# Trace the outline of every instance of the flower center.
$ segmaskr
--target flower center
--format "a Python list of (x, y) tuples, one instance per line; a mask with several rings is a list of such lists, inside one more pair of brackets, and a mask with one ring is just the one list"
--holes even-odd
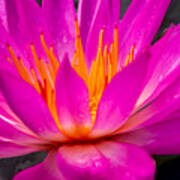
[[(126, 59), (124, 64), (120, 64), (118, 59), (119, 55), (118, 42), (118, 30), (116, 26), (114, 29), (114, 39), (109, 48), (106, 44), (103, 48), (103, 39), (104, 29), (100, 30), (98, 50), (96, 58), (92, 62), (89, 72), (86, 63), (82, 44), (80, 35), (80, 31), (77, 19), (75, 21), (75, 30), (76, 34), (75, 47), (76, 48), (72, 62), (72, 66), (79, 76), (83, 79), (87, 86), (89, 91), (89, 97), (90, 101), (89, 105), (93, 123), (93, 125), (95, 121), (97, 108), (101, 97), (104, 90), (113, 77), (120, 71), (129, 64), (133, 61), (134, 49), (133, 45), (129, 54)], [(30, 48), (32, 57), (33, 57), (35, 66), (28, 68), (20, 57), (17, 57), (11, 46), (7, 45), (8, 50), (10, 55), (7, 59), (11, 65), (15, 65), (16, 68), (23, 80), (31, 84), (44, 99), (47, 104), (52, 115), (59, 128), (63, 131), (57, 115), (56, 105), (55, 100), (55, 90), (54, 88), (55, 84), (55, 80), (58, 69), (60, 66), (59, 62), (55, 55), (53, 51), (53, 46), (48, 47), (45, 41), (43, 33), (41, 33), (40, 38), (42, 46), (48, 58), (48, 61), (44, 61), (43, 59), (39, 57), (37, 52), (33, 43), (30, 44)]]

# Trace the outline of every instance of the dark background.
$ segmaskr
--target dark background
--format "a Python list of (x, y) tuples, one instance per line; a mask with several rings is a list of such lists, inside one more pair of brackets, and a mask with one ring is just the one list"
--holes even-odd
[[(12, 177), (17, 173), (22, 170), (32, 166), (40, 162), (45, 158), (47, 154), (44, 152), (40, 153), (35, 153), (21, 157), (12, 158), (6, 159), (1, 159), (0, 162), (0, 180), (12, 180)], [(157, 166), (156, 175), (156, 179), (159, 180), (180, 180), (180, 156), (153, 156), (156, 161)], [(172, 0), (171, 4), (166, 15), (159, 31), (155, 39), (159, 38), (159, 37), (165, 28), (166, 28), (172, 23), (176, 24), (179, 23), (180, 19), (180, 0)], [(127, 8), (131, 1), (132, 0), (120, 0), (122, 1), (121, 10), (121, 17), (122, 17)], [(41, 0), (37, 0), (37, 3), (38, 1), (41, 5)], [(76, 8), (77, 6), (77, 0), (75, 0)]]

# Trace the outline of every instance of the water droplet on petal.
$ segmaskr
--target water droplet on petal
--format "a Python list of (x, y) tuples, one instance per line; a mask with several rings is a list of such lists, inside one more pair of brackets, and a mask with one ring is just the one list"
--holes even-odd
[(63, 40), (62, 38), (63, 43), (65, 43), (66, 45), (67, 41), (68, 41), (66, 36), (63, 36)]
[(163, 79), (163, 75), (160, 75), (159, 80), (160, 83)]
[(178, 94), (177, 94), (172, 97), (175, 99), (176, 99), (180, 97), (180, 95)]

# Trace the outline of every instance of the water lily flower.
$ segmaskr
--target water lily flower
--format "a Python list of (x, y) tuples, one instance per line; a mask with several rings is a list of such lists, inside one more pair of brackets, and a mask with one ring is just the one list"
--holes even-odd
[(17, 156), (39, 151), (48, 151), (48, 155), (42, 163), (21, 172), (15, 176), (13, 180), (86, 180), (90, 179), (119, 180), (153, 180), (156, 166), (150, 154), (180, 154), (180, 45), (180, 25), (172, 26), (167, 30), (162, 38), (152, 45), (151, 43), (162, 21), (169, 4), (171, 0), (133, 0), (124, 16), (120, 21), (120, 0), (80, 0), (77, 14), (75, 10), (73, 0), (42, 0), (42, 8), (33, 0), (0, 0), (0, 158)]

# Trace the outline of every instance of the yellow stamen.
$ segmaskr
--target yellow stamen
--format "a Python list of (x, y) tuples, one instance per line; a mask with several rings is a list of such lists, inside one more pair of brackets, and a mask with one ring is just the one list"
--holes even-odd
[(131, 48), (130, 52), (127, 57), (125, 61), (124, 66), (125, 67), (133, 62), (134, 48), (135, 48), (134, 44)]
[(18, 59), (19, 60), (22, 71), (23, 71), (24, 79), (26, 79), (28, 83), (32, 84), (32, 80), (28, 70), (27, 69), (22, 60), (19, 56)]
[(108, 82), (109, 84), (112, 78), (112, 68), (111, 57), (109, 53), (108, 58)]
[(124, 65), (125, 68), (129, 63), (130, 56), (128, 55), (126, 58)]
[(7, 45), (7, 47), (13, 62), (18, 71), (21, 76), (23, 76), (23, 72), (21, 68), (17, 58), (11, 46)]
[(59, 66), (58, 60), (56, 58), (53, 52), (53, 47), (51, 46), (49, 51), (49, 49), (45, 41), (43, 33), (41, 33), (40, 38), (42, 45), (47, 56), (55, 72), (58, 70)]
[(119, 50), (118, 47), (119, 49), (118, 40), (119, 42), (118, 33), (118, 29), (119, 28), (115, 27), (114, 32), (114, 41), (113, 45), (114, 49), (114, 64), (116, 65), (114, 65), (116, 68), (116, 73), (117, 73), (118, 59), (119, 54)]
[(55, 82), (56, 74), (55, 73), (51, 68), (48, 62), (46, 62), (46, 66), (50, 74), (50, 78), (51, 77), (53, 82)]
[(11, 65), (12, 63), (9, 57), (7, 56), (6, 55), (6, 59)]
[(54, 67), (54, 72), (58, 72), (57, 71), (59, 68), (59, 63), (55, 55), (54, 54), (53, 50), (53, 46), (50, 46), (50, 54), (51, 58), (50, 61), (52, 65), (53, 69)]
[(130, 51), (129, 57), (130, 55), (129, 59), (130, 58), (129, 62), (132, 63), (133, 62), (133, 58), (135, 46), (133, 45)]
[(35, 73), (33, 68), (31, 68), (31, 72), (34, 82), (34, 87), (40, 94), (41, 88), (40, 90), (40, 86)]
[(72, 65), (73, 67), (76, 71), (82, 78), (86, 83), (87, 85), (88, 83), (88, 78), (87, 80), (88, 72), (86, 62), (85, 60), (83, 48), (80, 36), (80, 33), (79, 26), (76, 18), (75, 22), (75, 26), (76, 38), (75, 44), (76, 50), (75, 55), (73, 59), (73, 63)]
[[(112, 78), (118, 73), (119, 57), (119, 51), (118, 42), (119, 40), (118, 35), (118, 31), (117, 27), (115, 27), (114, 32), (114, 40), (112, 44), (110, 45), (110, 49), (108, 52), (108, 47), (106, 44), (103, 48), (103, 39), (104, 29), (100, 30), (99, 41), (98, 50), (96, 59), (93, 60), (91, 66), (88, 76), (87, 75), (87, 68), (85, 62), (84, 55), (81, 42), (80, 36), (80, 32), (78, 24), (76, 19), (75, 23), (76, 37), (76, 50), (73, 59), (72, 65), (74, 69), (82, 79), (84, 79), (88, 87), (89, 93), (90, 102), (89, 105), (93, 123), (95, 122), (97, 106), (98, 106), (100, 100), (104, 90), (106, 88), (107, 84), (111, 82)], [(134, 45), (131, 49), (130, 53), (127, 57), (125, 63), (126, 64), (120, 66), (120, 71), (133, 61), (134, 49)]]

